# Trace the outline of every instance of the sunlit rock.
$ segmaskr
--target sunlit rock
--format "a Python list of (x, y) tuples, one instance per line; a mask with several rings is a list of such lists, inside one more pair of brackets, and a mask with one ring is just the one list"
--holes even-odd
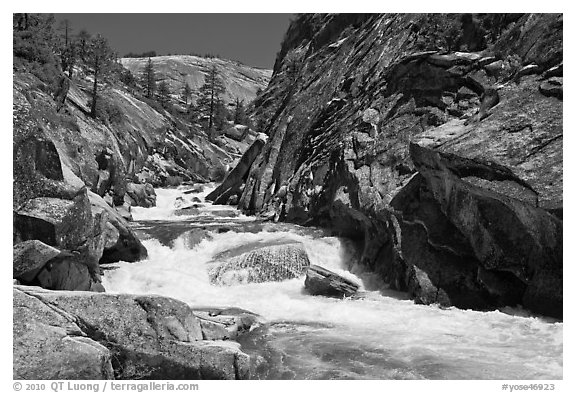
[(211, 283), (221, 285), (231, 285), (263, 282), (272, 281), (280, 281), (297, 277), (303, 275), (306, 269), (310, 264), (307, 253), (302, 245), (297, 243), (291, 244), (283, 244), (260, 247), (230, 258), (210, 270), (209, 275)]

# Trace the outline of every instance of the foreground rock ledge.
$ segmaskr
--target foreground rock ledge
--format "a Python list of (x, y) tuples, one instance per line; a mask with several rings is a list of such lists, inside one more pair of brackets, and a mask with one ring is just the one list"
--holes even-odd
[(200, 320), (185, 303), (165, 297), (152, 296), (119, 295), (85, 292), (49, 291), (37, 287), (15, 286), (13, 290), (13, 379), (246, 379), (250, 378), (249, 356), (242, 352), (238, 343), (231, 341), (202, 339), (211, 332), (205, 332)]

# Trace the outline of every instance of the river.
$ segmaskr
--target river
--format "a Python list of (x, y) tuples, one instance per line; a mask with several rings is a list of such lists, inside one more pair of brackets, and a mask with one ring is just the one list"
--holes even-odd
[[(180, 299), (194, 307), (212, 306), (239, 307), (261, 315), (262, 325), (241, 338), (242, 350), (252, 355), (256, 378), (273, 379), (561, 379), (563, 375), (563, 323), (551, 319), (534, 316), (522, 310), (509, 308), (490, 312), (482, 312), (413, 304), (404, 294), (389, 290), (372, 275), (357, 265), (353, 247), (346, 240), (331, 236), (323, 230), (288, 224), (262, 223), (238, 213), (234, 207), (212, 205), (203, 200), (212, 188), (207, 186), (202, 193), (184, 193), (188, 187), (182, 186), (177, 189), (157, 189), (157, 206), (153, 208), (133, 208), (134, 227), (149, 252), (149, 259), (135, 263), (119, 262), (105, 272), (103, 283), (107, 291), (113, 293), (158, 294)], [(336, 299), (308, 295), (303, 291), (304, 277), (284, 281), (226, 286), (210, 285), (207, 272), (214, 257), (227, 250), (249, 243), (275, 243), (286, 240), (302, 242), (312, 263), (323, 266), (359, 283), (365, 294), (361, 299)], [(189, 215), (177, 215), (177, 208), (195, 204)]]

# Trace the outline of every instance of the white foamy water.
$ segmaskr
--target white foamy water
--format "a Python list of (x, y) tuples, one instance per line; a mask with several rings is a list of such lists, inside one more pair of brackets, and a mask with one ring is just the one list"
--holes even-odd
[[(192, 248), (187, 248), (186, 232), (169, 247), (154, 239), (143, 241), (149, 253), (148, 260), (136, 263), (117, 263), (118, 269), (106, 272), (103, 284), (109, 292), (165, 295), (179, 299), (193, 306), (233, 306), (247, 309), (260, 315), (269, 323), (281, 322), (312, 324), (321, 323), (324, 327), (278, 333), (277, 344), (307, 370), (295, 373), (296, 377), (319, 377), (306, 369), (343, 367), (345, 377), (390, 378), (507, 379), (562, 379), (563, 324), (535, 317), (513, 315), (499, 311), (481, 312), (416, 305), (410, 301), (378, 291), (369, 291), (363, 300), (343, 300), (307, 295), (303, 290), (304, 277), (279, 282), (259, 283), (226, 287), (210, 285), (207, 272), (214, 256), (224, 251), (253, 242), (297, 241), (303, 244), (313, 264), (318, 264), (363, 284), (362, 279), (350, 273), (354, 260), (344, 241), (337, 238), (312, 236), (296, 226), (277, 231), (215, 233)], [(170, 219), (175, 201), (182, 192), (178, 190), (157, 190), (159, 207), (138, 212), (138, 217), (160, 217), (160, 212), (164, 212), (164, 219)], [(339, 349), (343, 351), (340, 357), (329, 356)]]
[[(182, 215), (176, 214), (179, 209), (191, 207), (198, 205), (197, 209), (200, 211), (199, 217), (209, 217), (216, 221), (230, 218), (228, 217), (222, 217), (212, 214), (214, 211), (238, 213), (237, 209), (233, 206), (221, 205), (213, 205), (209, 202), (205, 203), (205, 197), (217, 187), (217, 184), (209, 183), (204, 186), (203, 192), (183, 194), (190, 186), (181, 186), (177, 188), (167, 189), (155, 189), (157, 196), (157, 201), (156, 206), (151, 208), (133, 207), (131, 211), (134, 221), (141, 221), (159, 220), (182, 221), (190, 220), (191, 216), (186, 214)], [(251, 221), (255, 219), (244, 215), (238, 215), (238, 220)], [(198, 198), (201, 202), (194, 201), (194, 198)]]

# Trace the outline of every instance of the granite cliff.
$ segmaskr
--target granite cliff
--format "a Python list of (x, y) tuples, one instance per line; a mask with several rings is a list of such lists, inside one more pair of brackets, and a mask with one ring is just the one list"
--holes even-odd
[(409, 292), (417, 302), (483, 310), (509, 305), (520, 305), (541, 314), (562, 318), (562, 15), (553, 14), (412, 14), (346, 15), (302, 14), (288, 28), (268, 89), (255, 101), (255, 116), (264, 119), (269, 139), (247, 169), (243, 158), (242, 178), (225, 180), (238, 197), (240, 208), (272, 219), (331, 228), (335, 234), (355, 239), (362, 252), (362, 267), (377, 273), (391, 288)]

